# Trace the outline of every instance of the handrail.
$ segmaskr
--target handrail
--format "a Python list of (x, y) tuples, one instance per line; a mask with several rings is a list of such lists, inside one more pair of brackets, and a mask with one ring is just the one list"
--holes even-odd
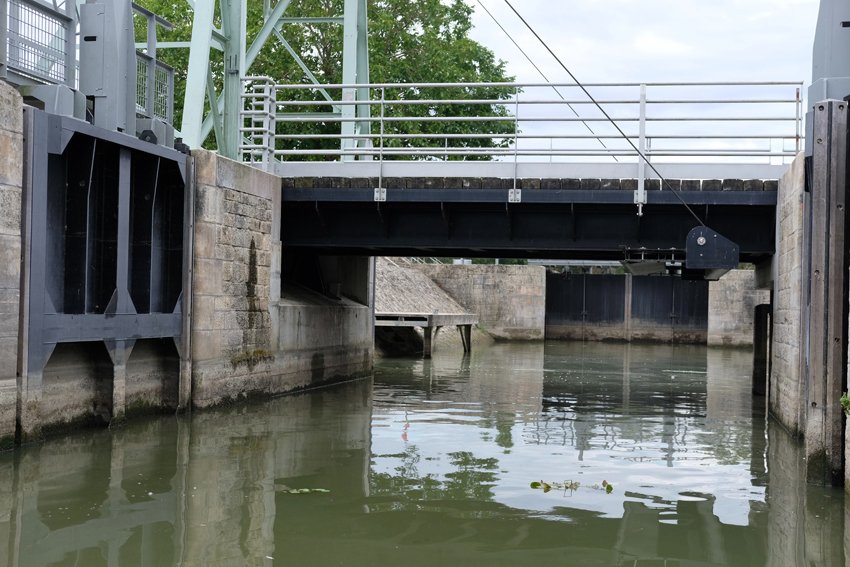
[[(245, 78), (242, 147), (244, 161), (271, 165), (270, 160), (360, 159), (457, 160), (462, 159), (521, 160), (530, 162), (594, 158), (641, 163), (640, 155), (610, 128), (604, 126), (608, 121), (585, 100), (565, 100), (551, 96), (554, 89), (577, 89), (579, 85), (567, 83), (451, 83), (308, 84), (282, 85), (262, 76)], [(711, 82), (589, 83), (585, 87), (610, 96), (599, 96), (600, 104), (618, 107), (616, 122), (626, 130), (626, 137), (637, 142), (646, 159), (678, 162), (684, 159), (699, 162), (786, 163), (802, 148), (802, 81), (764, 81), (760, 82)], [(372, 94), (370, 100), (356, 100), (351, 89), (365, 89)], [(602, 125), (592, 134), (574, 128), (591, 123)], [(356, 116), (343, 116), (337, 109), (347, 106), (358, 108)], [(332, 102), (316, 95), (319, 91), (338, 95)], [(577, 116), (564, 110), (569, 106), (587, 110)], [(354, 125), (344, 133), (340, 125)]]

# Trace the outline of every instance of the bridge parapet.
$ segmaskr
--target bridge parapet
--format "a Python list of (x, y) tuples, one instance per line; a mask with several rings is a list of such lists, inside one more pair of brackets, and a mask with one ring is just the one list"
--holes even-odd
[[(245, 107), (242, 118), (242, 159), (284, 177), (347, 177), (376, 178), (372, 185), (381, 194), (393, 177), (447, 178), (451, 177), (511, 179), (511, 201), (521, 200), (522, 179), (637, 179), (633, 197), (641, 215), (652, 178), (777, 180), (802, 146), (801, 82), (743, 83), (677, 83), (627, 84), (605, 83), (585, 85), (600, 105), (584, 97), (575, 84), (523, 83), (439, 83), (351, 85), (279, 85), (264, 77), (246, 78)], [(349, 96), (354, 88), (367, 89), (371, 97), (366, 101)], [(356, 105), (356, 114), (342, 111)]]

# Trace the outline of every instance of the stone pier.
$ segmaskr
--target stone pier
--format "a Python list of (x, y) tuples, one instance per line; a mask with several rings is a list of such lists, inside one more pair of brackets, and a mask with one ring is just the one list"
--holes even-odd
[[(192, 402), (195, 407), (205, 407), (244, 397), (276, 394), (366, 374), (372, 369), (372, 262), (370, 258), (316, 257), (305, 259), (290, 268), (280, 241), (281, 204), (280, 181), (278, 177), (203, 150), (194, 151), (195, 171), (194, 261), (193, 266), (191, 334), (192, 350)], [(319, 291), (293, 281), (312, 269), (321, 271), (327, 287)]]
[(23, 133), (23, 102), (18, 92), (0, 79), (0, 450), (9, 446), (14, 442), (16, 410), (16, 376), (19, 346), (18, 340), (21, 264), (21, 220)]

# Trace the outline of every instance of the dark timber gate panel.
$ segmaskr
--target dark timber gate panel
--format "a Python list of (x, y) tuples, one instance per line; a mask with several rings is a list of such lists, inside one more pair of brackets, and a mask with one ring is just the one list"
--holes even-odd
[(554, 339), (589, 340), (643, 340), (704, 343), (707, 337), (708, 282), (692, 282), (673, 277), (547, 273), (546, 325), (546, 337)]
[(626, 275), (600, 275), (547, 273), (546, 334), (548, 338), (562, 338), (582, 340), (619, 339), (626, 339), (624, 326), (626, 309), (625, 300)]
[(708, 281), (688, 281), (673, 277), (660, 277), (647, 276), (633, 278), (632, 327), (632, 340), (656, 340), (695, 343), (705, 343), (707, 336), (708, 304)]

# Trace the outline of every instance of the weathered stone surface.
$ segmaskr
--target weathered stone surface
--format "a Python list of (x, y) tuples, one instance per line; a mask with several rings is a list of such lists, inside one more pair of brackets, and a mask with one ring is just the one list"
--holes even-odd
[(636, 191), (638, 186), (638, 179), (621, 179), (621, 186), (622, 190), (632, 192)]
[(495, 189), (498, 190), (504, 189), (508, 189), (513, 187), (513, 180), (510, 180), (510, 188), (508, 185), (507, 180), (499, 178), (481, 178), (481, 188), (491, 190)]
[(541, 189), (546, 190), (560, 190), (562, 185), (560, 179), (553, 179), (547, 178), (541, 180)]
[(22, 193), (21, 188), (16, 186), (0, 185), (0, 235), (8, 235), (18, 237), (21, 235), (21, 201)]
[(702, 180), (702, 191), (721, 191), (723, 185), (721, 180)]
[(682, 179), (665, 179), (662, 187), (660, 188), (663, 190), (669, 190), (682, 191)]
[(777, 200), (777, 221), (779, 225), (779, 239), (776, 245), (776, 274), (774, 284), (773, 332), (771, 372), (771, 381), (769, 391), (769, 409), (789, 431), (799, 435), (803, 430), (803, 386), (801, 373), (802, 311), (803, 221), (804, 169), (804, 157), (798, 156), (780, 182)]
[(445, 182), (444, 178), (438, 177), (428, 177), (423, 179), (423, 185), (425, 189), (443, 189), (445, 186)]
[(15, 438), (17, 394), (18, 334), (20, 298), (21, 236), (21, 209), (23, 164), (23, 112), (22, 99), (15, 89), (0, 79), (0, 447), (5, 448)]
[(681, 191), (700, 191), (702, 186), (701, 180), (688, 179), (690, 180), (681, 180)]
[(16, 89), (4, 81), (0, 79), (0, 129), (19, 134), (23, 132), (23, 103), (22, 98)]
[(763, 180), (755, 179), (749, 179), (743, 181), (743, 191), (764, 191), (765, 182)]
[(561, 188), (564, 190), (580, 190), (582, 187), (582, 180), (570, 178), (571, 179), (561, 179)]
[(390, 259), (378, 258), (376, 262), (375, 279), (375, 313), (387, 313), (458, 314), (467, 313), (466, 309), (460, 305), (436, 284), (423, 272), (412, 267), (398, 264)]
[(724, 179), (722, 183), (722, 191), (742, 191), (744, 188), (744, 182), (739, 179)]
[(383, 187), (389, 189), (406, 189), (407, 185), (406, 179), (402, 178), (390, 177), (384, 177), (383, 180)]
[(770, 302), (769, 291), (755, 289), (755, 270), (733, 270), (725, 275), (718, 281), (709, 283), (708, 329), (707, 341), (709, 346), (751, 346), (753, 342), (753, 319), (755, 306)]
[[(197, 150), (199, 183), (196, 189), (196, 208), (192, 335), (192, 404), (200, 408), (256, 394), (276, 394), (370, 371), (372, 362), (371, 294), (365, 292), (364, 304), (345, 302), (335, 305), (308, 294), (303, 300), (280, 299), (280, 187), (285, 186), (292, 190), (311, 188), (376, 187), (377, 179), (354, 180), (328, 177), (281, 180), (251, 167)], [(347, 259), (346, 270), (339, 268), (334, 273), (346, 272), (346, 277), (355, 279), (365, 288), (371, 272), (369, 259), (363, 259), (354, 265)], [(163, 391), (142, 384), (128, 385), (127, 395), (143, 400), (166, 395)], [(385, 186), (404, 187), (405, 178), (385, 179)], [(357, 294), (341, 283), (340, 290), (351, 295)]]
[(467, 265), (431, 265), (414, 266), (427, 275), (465, 309), (479, 316), (479, 328), (497, 339), (512, 340), (543, 340), (545, 331), (545, 269), (541, 266)]
[(23, 155), (23, 139), (21, 133), (0, 129), (0, 184), (16, 187), (22, 187)]
[(601, 179), (585, 178), (586, 179), (581, 179), (580, 184), (581, 190), (590, 191), (601, 190)]
[(599, 187), (603, 190), (621, 190), (621, 179), (602, 179)]
[(537, 178), (525, 178), (518, 180), (518, 188), (525, 190), (537, 190), (541, 189), (542, 180)]

